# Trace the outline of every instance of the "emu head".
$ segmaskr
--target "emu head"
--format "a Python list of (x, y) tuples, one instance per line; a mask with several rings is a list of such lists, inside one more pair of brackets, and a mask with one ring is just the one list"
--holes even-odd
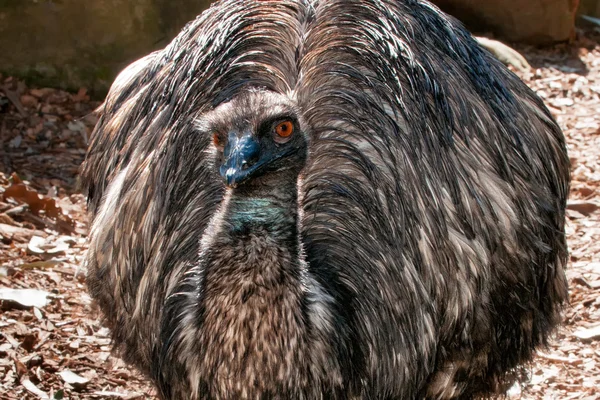
[(201, 118), (198, 125), (203, 134), (212, 135), (214, 156), (214, 163), (226, 186), (234, 188), (253, 186), (271, 186), (296, 180), (306, 161), (307, 153), (307, 137), (300, 113), (292, 100), (287, 96), (264, 90), (252, 90), (241, 93), (226, 103), (221, 104)]

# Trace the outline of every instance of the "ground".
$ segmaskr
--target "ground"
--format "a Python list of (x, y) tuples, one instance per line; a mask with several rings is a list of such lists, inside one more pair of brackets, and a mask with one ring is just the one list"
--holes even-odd
[[(95, 398), (154, 399), (151, 386), (136, 373), (110, 354), (108, 332), (95, 311), (85, 290), (85, 275), (79, 267), (85, 250), (87, 229), (84, 198), (77, 190), (77, 173), (96, 119), (93, 110), (100, 104), (89, 100), (84, 89), (75, 94), (51, 89), (27, 88), (23, 83), (7, 77), (0, 77), (0, 300), (0, 400), (47, 398), (91, 399)], [(564, 324), (554, 337), (550, 347), (540, 352), (530, 367), (530, 379), (515, 386), (509, 392), (510, 399), (600, 399), (600, 33), (589, 30), (579, 32), (575, 43), (542, 50), (518, 46), (533, 67), (532, 72), (519, 74), (544, 100), (566, 134), (572, 163), (572, 187), (568, 208), (567, 229), (570, 251), (568, 273), (572, 303), (565, 311)]]

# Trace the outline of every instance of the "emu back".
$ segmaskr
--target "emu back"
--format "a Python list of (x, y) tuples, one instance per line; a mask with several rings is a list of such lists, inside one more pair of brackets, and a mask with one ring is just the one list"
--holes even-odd
[[(424, 0), (222, 0), (189, 24), (167, 47), (133, 63), (118, 76), (103, 106), (80, 177), (88, 195), (91, 222), (90, 245), (85, 261), (89, 290), (111, 328), (116, 350), (154, 382), (162, 399), (450, 399), (501, 394), (519, 366), (525, 365), (557, 325), (567, 298), (564, 210), (569, 187), (569, 164), (563, 134), (542, 102), (522, 81), (476, 44), (467, 30)], [(271, 138), (251, 130), (279, 112), (294, 123), (297, 144), (307, 156), (273, 156), (268, 172), (238, 186), (222, 178), (230, 140), (263, 143)], [(221, 126), (247, 136), (218, 137), (216, 125)], [(286, 139), (275, 135), (269, 151), (282, 151)]]

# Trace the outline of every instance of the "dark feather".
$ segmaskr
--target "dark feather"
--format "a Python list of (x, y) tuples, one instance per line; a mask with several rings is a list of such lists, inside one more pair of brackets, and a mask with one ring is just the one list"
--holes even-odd
[[(324, 340), (332, 371), (310, 370), (310, 354), (297, 363), (297, 391), (264, 392), (260, 398), (404, 399), (421, 398), (467, 398), (501, 391), (508, 372), (529, 360), (559, 321), (567, 297), (564, 213), (569, 184), (569, 164), (563, 135), (541, 100), (518, 78), (478, 46), (468, 32), (425, 0), (323, 0), (319, 1), (227, 0), (218, 2), (188, 25), (168, 47), (152, 54), (127, 68), (114, 84), (103, 107), (82, 172), (93, 223), (87, 259), (89, 291), (105, 313), (122, 356), (153, 379), (165, 399), (187, 399), (197, 388), (197, 399), (221, 398), (209, 376), (199, 376), (184, 354), (183, 332), (201, 327), (203, 311), (189, 312), (189, 294), (201, 296), (203, 280), (194, 276), (207, 226), (222, 204), (226, 191), (214, 168), (211, 137), (197, 128), (194, 120), (255, 87), (293, 98), (307, 128), (308, 160), (300, 178), (300, 240), (306, 259), (289, 263), (306, 262), (307, 274), (328, 297), (334, 330)], [(309, 307), (304, 299), (297, 307)]]

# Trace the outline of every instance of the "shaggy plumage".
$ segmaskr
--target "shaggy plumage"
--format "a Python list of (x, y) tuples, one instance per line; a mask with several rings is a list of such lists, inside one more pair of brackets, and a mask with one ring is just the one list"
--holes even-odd
[[(463, 28), (425, 0), (222, 0), (191, 22), (169, 46), (130, 65), (116, 80), (104, 104), (81, 175), (88, 194), (92, 226), (87, 260), (89, 290), (105, 315), (119, 353), (153, 380), (162, 399), (464, 399), (502, 391), (510, 370), (530, 360), (535, 349), (544, 345), (566, 301), (564, 212), (569, 183), (569, 165), (563, 135), (540, 99), (509, 71), (480, 47)], [(293, 140), (282, 144), (271, 127), (282, 118), (294, 122)]]

